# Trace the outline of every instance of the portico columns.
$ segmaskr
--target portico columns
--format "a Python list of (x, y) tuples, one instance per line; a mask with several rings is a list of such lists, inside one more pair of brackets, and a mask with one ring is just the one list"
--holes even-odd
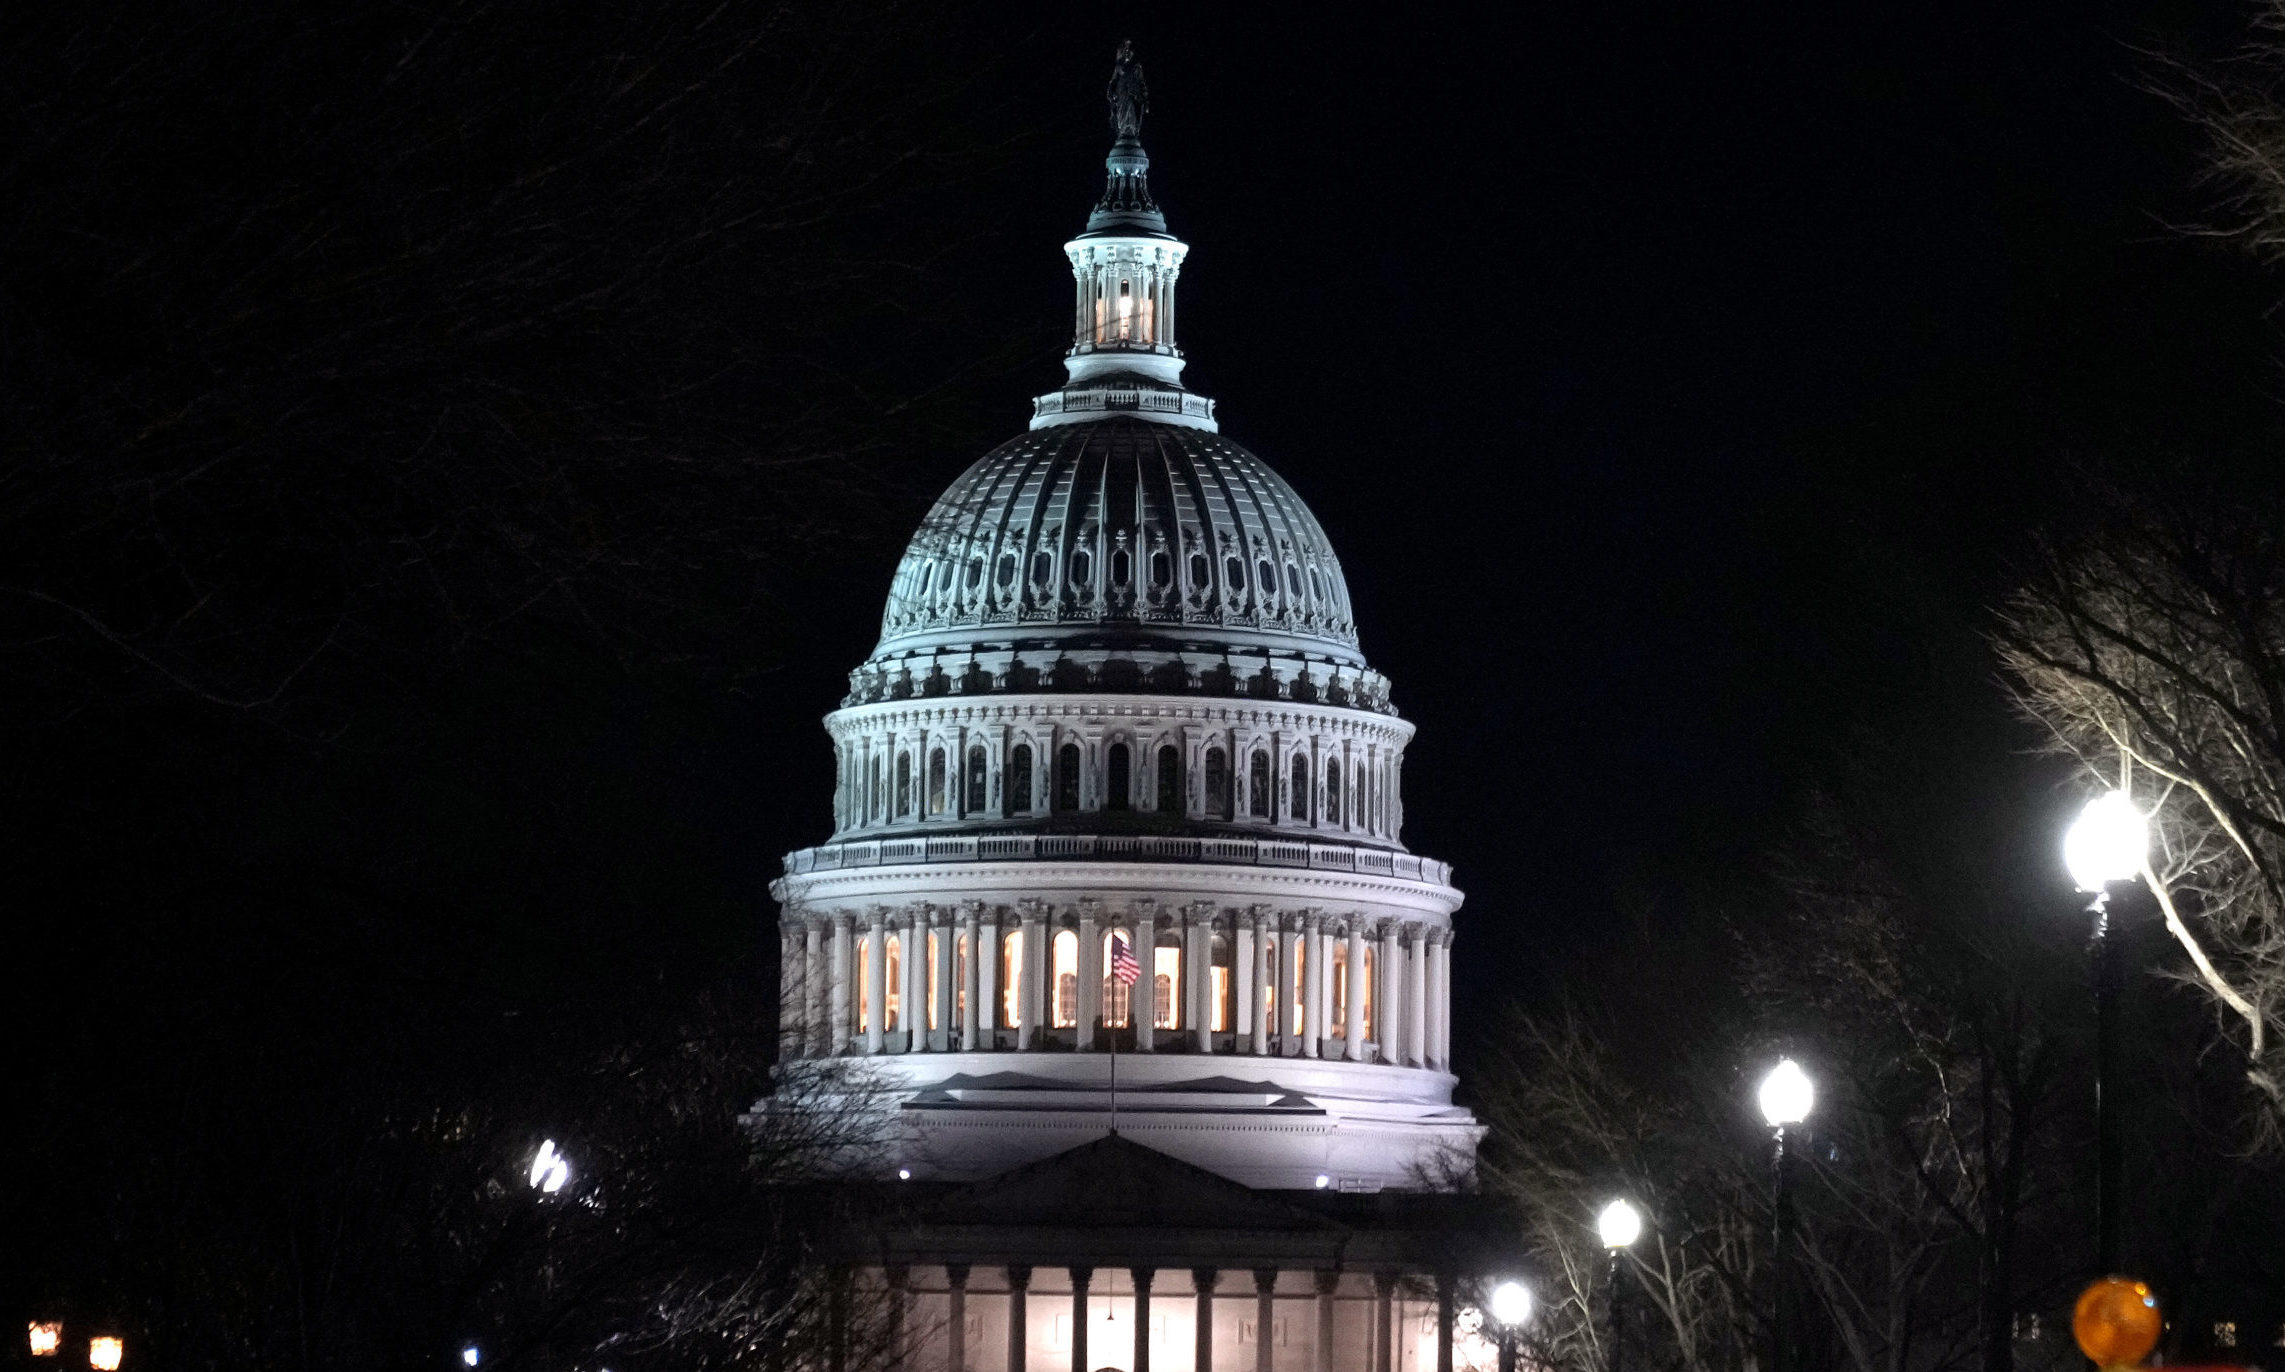
[(803, 1047), (801, 1033), (801, 1000), (806, 950), (799, 917), (790, 913), (780, 921), (781, 958), (778, 1024), (778, 1055), (780, 1059), (801, 1056)]
[(1155, 1270), (1146, 1266), (1129, 1269), (1133, 1287), (1133, 1309), (1134, 1343), (1132, 1372), (1150, 1372), (1151, 1361), (1150, 1320), (1149, 1306)]
[(907, 1351), (905, 1344), (907, 1318), (909, 1269), (902, 1266), (889, 1266), (884, 1273), (889, 1290), (887, 1314), (887, 1365), (891, 1372), (901, 1372), (905, 1365)]
[(1147, 902), (1138, 906), (1132, 924), (1133, 952), (1140, 968), (1139, 977), (1129, 994), (1129, 1019), (1136, 1051), (1146, 1052), (1154, 1049), (1157, 920), (1154, 908)]
[(1252, 1022), (1252, 1052), (1256, 1055), (1267, 1055), (1273, 1013), (1274, 989), (1272, 970), (1277, 933), (1273, 916), (1268, 915), (1267, 907), (1257, 906), (1251, 910), (1255, 931), (1255, 961), (1252, 976), (1254, 1000)]
[(979, 983), (980, 972), (987, 964), (984, 954), (981, 920), (982, 902), (970, 900), (963, 904), (963, 921), (967, 955), (959, 975), (961, 1008), (959, 1045), (962, 1051), (976, 1051), (979, 1046), (979, 1026), (984, 1000)]
[(1398, 1279), (1396, 1273), (1382, 1272), (1374, 1274), (1375, 1305), (1374, 1314), (1374, 1348), (1366, 1372), (1393, 1372), (1395, 1326), (1393, 1298)]
[(1301, 1054), (1311, 1059), (1321, 1055), (1321, 1044), (1326, 1035), (1327, 988), (1325, 951), (1328, 945), (1324, 932), (1322, 911), (1311, 907), (1303, 913), (1303, 936), (1307, 950), (1303, 962), (1305, 973), (1305, 1021), (1301, 1041)]
[(1010, 1289), (1006, 1372), (1026, 1372), (1028, 1336), (1026, 1302), (1032, 1271), (1029, 1265), (1010, 1265), (1005, 1269)]
[[(1276, 1038), (1278, 1056), (1294, 1056), (1298, 1051), (1298, 1032), (1295, 1021), (1305, 1016), (1306, 1003), (1296, 1004), (1300, 980), (1295, 973), (1301, 962), (1296, 955), (1301, 945), (1301, 933), (1295, 916), (1281, 915), (1279, 919), (1279, 955), (1275, 971), (1278, 993), (1275, 998)], [(1302, 1010), (1305, 1015), (1296, 1015), (1296, 1009)]]
[(995, 908), (983, 914), (976, 926), (979, 935), (970, 942), (974, 970), (970, 981), (975, 991), (968, 1022), (977, 1030), (977, 1039), (971, 1046), (979, 1051), (997, 1048), (997, 1030), (1000, 1013), (999, 975), (1002, 963), (1003, 937), (998, 912)]
[(1453, 932), (1448, 929), (1439, 932), (1432, 940), (1429, 974), (1431, 986), (1429, 1011), (1431, 1022), (1427, 1065), (1440, 1070), (1448, 1069), (1449, 1059), (1450, 992), (1450, 970), (1449, 951)]
[(1214, 1292), (1219, 1273), (1213, 1268), (1197, 1268), (1192, 1270), (1195, 1296), (1194, 1325), (1194, 1372), (1213, 1372), (1213, 1330)]
[[(1088, 1355), (1089, 1287), (1093, 1269), (1089, 1267), (1073, 1266), (1068, 1269), (1072, 1288), (1071, 1341), (1071, 1372), (1091, 1372)], [(1451, 1372), (1447, 1367), (1439, 1372)]]
[(1345, 998), (1345, 1058), (1351, 1061), (1363, 1061), (1365, 1056), (1365, 1008), (1368, 980), (1365, 974), (1365, 941), (1361, 917), (1352, 916), (1349, 920), (1347, 934)]
[(865, 1053), (876, 1056), (883, 1050), (887, 993), (886, 965), (889, 912), (886, 907), (875, 907), (871, 912), (866, 968), (864, 1019)]
[(948, 908), (931, 906), (929, 925), (934, 946), (930, 961), (931, 985), (929, 996), (933, 1026), (923, 1025), (928, 1034), (927, 1045), (932, 1051), (949, 1050), (957, 1036), (954, 1014), (957, 1000), (953, 975), (955, 943), (959, 929)]
[(945, 1365), (947, 1372), (966, 1372), (965, 1349), (965, 1297), (970, 1268), (963, 1264), (953, 1264), (946, 1267), (948, 1286), (948, 1345)]
[(1044, 903), (1028, 899), (1021, 906), (1020, 975), (1022, 979), (1017, 995), (1021, 1021), (1018, 1031), (1018, 1049), (1030, 1050), (1037, 1040), (1041, 1015), (1041, 998), (1038, 993), (1040, 984), (1043, 937)]
[(927, 956), (925, 927), (921, 915), (922, 906), (915, 904), (903, 907), (900, 949), (898, 1026), (904, 1035), (904, 1052), (913, 1052), (925, 1044), (926, 1009), (923, 1005)]
[(1381, 948), (1378, 965), (1380, 999), (1376, 1007), (1376, 1032), (1382, 1058), (1388, 1064), (1401, 1064), (1403, 1058), (1402, 1047), (1405, 1018), (1402, 991), (1404, 979), (1399, 923), (1388, 919), (1381, 926)]
[(1424, 927), (1414, 927), (1407, 967), (1409, 983), (1406, 996), (1409, 1020), (1406, 1044), (1406, 1060), (1412, 1066), (1426, 1066), (1426, 1058), (1428, 930)]
[(1454, 1338), (1456, 1287), (1455, 1279), (1449, 1274), (1439, 1274), (1436, 1287), (1437, 1313), (1437, 1372), (1454, 1372)]
[(1274, 1289), (1278, 1274), (1277, 1269), (1256, 1269), (1253, 1273), (1257, 1293), (1256, 1346), (1256, 1372), (1273, 1372), (1274, 1344)]
[(1185, 958), (1185, 980), (1190, 993), (1185, 1003), (1195, 1051), (1208, 1054), (1212, 1048), (1211, 1029), (1214, 1008), (1213, 962), (1214, 908), (1209, 902), (1197, 902), (1188, 907), (1187, 946)]
[(1077, 927), (1077, 1009), (1076, 1046), (1079, 1051), (1090, 1051), (1093, 1047), (1095, 1022), (1101, 1012), (1101, 987), (1100, 946), (1096, 925), (1097, 901), (1083, 898), (1079, 904)]
[(802, 990), (805, 1027), (803, 1033), (805, 1056), (819, 1056), (839, 1053), (839, 1044), (834, 1040), (840, 1024), (829, 1020), (825, 1010), (824, 1001), (838, 975), (838, 966), (829, 966), (824, 958), (825, 939), (823, 926), (817, 921), (807, 920), (804, 931), (806, 964), (808, 971)]

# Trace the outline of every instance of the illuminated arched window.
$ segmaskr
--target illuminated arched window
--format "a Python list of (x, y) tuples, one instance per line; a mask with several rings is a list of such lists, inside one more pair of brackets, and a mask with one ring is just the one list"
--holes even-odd
[(864, 1032), (870, 1003), (870, 984), (869, 965), (872, 952), (872, 940), (868, 934), (859, 934), (855, 941), (855, 994), (850, 999), (854, 1015), (851, 1031), (860, 1035)]
[(901, 1006), (902, 937), (891, 933), (885, 941), (885, 1014), (883, 1020), (883, 1030), (894, 1031), (899, 1027)]
[(1298, 1035), (1308, 1032), (1307, 1011), (1308, 939), (1297, 939), (1294, 945), (1293, 965), (1286, 985), (1291, 993), (1291, 1017), (1287, 1032)]
[(1155, 948), (1150, 965), (1153, 991), (1153, 1026), (1158, 1029), (1173, 1030), (1182, 1027), (1181, 1007), (1176, 1002), (1175, 987), (1179, 985), (1183, 951), (1180, 947), (1163, 945)]
[(1329, 824), (1338, 826), (1342, 823), (1343, 805), (1343, 773), (1339, 762), (1329, 760), (1325, 767), (1326, 803), (1325, 818)]
[(1011, 752), (1005, 788), (1007, 813), (1012, 816), (1029, 813), (1032, 808), (1033, 778), (1033, 754), (1029, 743), (1015, 745)]
[(1272, 774), (1268, 752), (1257, 749), (1251, 756), (1249, 771), (1249, 812), (1253, 817), (1266, 818), (1271, 815), (1272, 785)]
[[(1331, 1004), (1327, 1013), (1326, 1034), (1334, 1038), (1346, 1038), (1347, 1008), (1350, 983), (1346, 939), (1336, 937), (1331, 942)], [(1329, 766), (1328, 775), (1334, 770)]]
[(1204, 771), (1205, 801), (1206, 811), (1209, 817), (1223, 819), (1230, 818), (1230, 778), (1226, 752), (1218, 746), (1206, 749)]
[(1156, 775), (1157, 797), (1157, 810), (1161, 815), (1178, 816), (1183, 813), (1182, 774), (1180, 753), (1173, 745), (1162, 745), (1158, 750)]
[(1076, 743), (1067, 743), (1058, 748), (1055, 778), (1054, 807), (1057, 812), (1072, 812), (1078, 810), (1080, 794), (1080, 751)]
[(1077, 1024), (1079, 1009), (1078, 993), (1077, 936), (1073, 931), (1063, 930), (1054, 935), (1052, 965), (1054, 972), (1053, 984), (1055, 991), (1052, 1021), (1053, 1027), (1062, 1028), (1073, 1027)]
[(953, 980), (954, 992), (953, 1019), (955, 1024), (965, 1025), (967, 1016), (966, 997), (970, 981), (969, 968), (972, 951), (968, 937), (964, 932), (955, 936), (953, 956)]
[(1022, 1026), (1023, 950), (1023, 937), (1021, 929), (1011, 929), (1001, 938), (1000, 1021), (1003, 1027), (1017, 1029)]
[(1219, 1033), (1230, 1032), (1234, 1007), (1233, 945), (1226, 935), (1217, 934), (1212, 937), (1210, 948), (1210, 974), (1211, 1002), (1209, 1010), (1209, 1031)]
[(1106, 808), (1115, 811), (1124, 811), (1130, 808), (1131, 767), (1129, 749), (1125, 743), (1117, 743), (1109, 748), (1107, 758), (1107, 785)]
[(984, 748), (979, 745), (970, 747), (967, 756), (966, 783), (966, 793), (963, 804), (963, 812), (968, 815), (980, 815), (984, 813), (987, 803), (987, 756)]
[(947, 807), (946, 760), (943, 748), (935, 748), (929, 752), (927, 790), (928, 815), (936, 815), (944, 813)]
[(912, 813), (912, 759), (909, 751), (902, 751), (897, 755), (896, 770), (896, 813), (898, 817), (910, 817)]
[(1308, 758), (1296, 754), (1291, 763), (1290, 809), (1289, 818), (1298, 822), (1306, 822), (1310, 817), (1310, 776)]

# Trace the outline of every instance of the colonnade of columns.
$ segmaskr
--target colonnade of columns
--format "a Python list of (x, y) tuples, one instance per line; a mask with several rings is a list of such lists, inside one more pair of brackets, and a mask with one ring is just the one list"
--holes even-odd
[[(1131, 1049), (1365, 1061), (1448, 1070), (1451, 926), (1444, 923), (1254, 905), (1239, 911), (1202, 900), (1175, 906), (1147, 900), (1113, 912), (1091, 898), (1060, 907), (1036, 898), (1005, 907), (970, 900), (953, 907), (921, 902), (828, 913), (788, 911), (781, 924), (781, 1056), (790, 1057), (1071, 1048), (1093, 1051), (1105, 1030), (1131, 1028)], [(1122, 1015), (1105, 1006), (1105, 936), (1123, 934), (1144, 970)], [(897, 944), (895, 988), (889, 983), (891, 939)]]
[[(1457, 1286), (1451, 1276), (1415, 1278), (1407, 1295), (1404, 1275), (1387, 1270), (1345, 1277), (1339, 1270), (1310, 1269), (1305, 1293), (1294, 1290), (1303, 1274), (1275, 1267), (1242, 1269), (1233, 1292), (1218, 1267), (1189, 1268), (1191, 1346), (1164, 1349), (1160, 1365), (1187, 1366), (1194, 1372), (1399, 1372), (1405, 1361), (1398, 1343), (1408, 1312), (1434, 1313), (1436, 1369), (1451, 1372), (1454, 1361)], [(973, 1267), (956, 1263), (941, 1268), (944, 1286), (923, 1291), (912, 1279), (912, 1269), (892, 1266), (880, 1274), (888, 1295), (888, 1368), (896, 1372), (1057, 1372), (1065, 1357), (1035, 1358), (1035, 1316), (1055, 1320), (1070, 1372), (1094, 1372), (1099, 1361), (1121, 1360), (1134, 1372), (1150, 1372), (1156, 1354), (1152, 1307), (1159, 1269), (1141, 1266), (1102, 1270), (1127, 1279), (1126, 1349), (1091, 1349), (1097, 1267), (1061, 1267), (1068, 1293), (1037, 1293), (1033, 1265), (1006, 1265), (1003, 1285), (978, 1293), (1005, 1300), (1005, 1335), (998, 1350), (978, 1339), (980, 1357), (971, 1358), (969, 1300)], [(1307, 1301), (1308, 1337), (1280, 1337), (1279, 1305), (1290, 1311)], [(1339, 1337), (1338, 1306), (1370, 1301), (1369, 1314), (1346, 1342)], [(1238, 1306), (1236, 1350), (1217, 1331), (1216, 1312)], [(943, 1297), (943, 1316), (923, 1318), (913, 1308), (922, 1295)], [(1058, 1318), (1050, 1303), (1067, 1302), (1069, 1312)]]

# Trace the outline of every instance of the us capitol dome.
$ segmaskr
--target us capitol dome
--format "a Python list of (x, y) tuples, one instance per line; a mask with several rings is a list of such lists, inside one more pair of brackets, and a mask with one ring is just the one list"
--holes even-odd
[(1456, 890), (1447, 866), (1403, 846), (1403, 752), (1414, 732), (1365, 658), (1341, 562), (1308, 506), (1265, 461), (1221, 434), (1215, 403), (1183, 385), (1175, 290), (1189, 247), (1171, 234), (1149, 188), (1139, 109), (1120, 111), (1103, 196), (1064, 251), (1074, 272), (1073, 335), (1063, 386), (1036, 399), (1028, 430), (981, 457), (934, 503), (894, 572), (876, 646), (825, 723), (837, 758), (831, 841), (790, 854), (772, 892), (781, 903), (784, 1058), (865, 1057), (892, 1083), (905, 1129), (881, 1146), (880, 1172), (956, 1182), (991, 1177), (1116, 1132), (1120, 1137), (1254, 1189), (1370, 1191), (1430, 1188), (1471, 1164), (1480, 1126), (1451, 1099), (1449, 990)]

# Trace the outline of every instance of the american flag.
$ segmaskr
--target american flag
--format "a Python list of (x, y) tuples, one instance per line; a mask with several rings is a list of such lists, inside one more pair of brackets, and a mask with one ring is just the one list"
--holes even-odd
[(1142, 970), (1123, 934), (1114, 933), (1111, 945), (1111, 973), (1120, 984), (1130, 986), (1139, 980)]

